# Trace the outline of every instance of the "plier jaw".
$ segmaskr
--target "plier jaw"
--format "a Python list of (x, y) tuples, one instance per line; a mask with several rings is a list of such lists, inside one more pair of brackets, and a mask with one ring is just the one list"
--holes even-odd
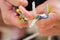
[(27, 22), (27, 20), (20, 10), (17, 6), (13, 6), (13, 10), (16, 12), (19, 19), (19, 20), (16, 21), (23, 22)]

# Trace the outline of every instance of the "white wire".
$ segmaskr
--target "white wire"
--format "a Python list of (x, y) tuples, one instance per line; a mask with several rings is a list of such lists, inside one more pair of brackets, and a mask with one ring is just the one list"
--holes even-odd
[(33, 0), (32, 5), (32, 9), (34, 16), (37, 16), (35, 6), (35, 2)]
[(45, 8), (45, 14), (48, 15), (48, 3)]
[(33, 19), (35, 20), (32, 20), (31, 24), (29, 26), (30, 29), (35, 23), (38, 19)]
[[(32, 9), (34, 16), (37, 16), (35, 8), (35, 2), (33, 0), (32, 5)], [(30, 29), (35, 23), (38, 19), (33, 19), (35, 20), (32, 20), (31, 24), (29, 26)]]
[(36, 33), (32, 35), (22, 40), (30, 40), (35, 37), (39, 35), (39, 33)]
[(49, 40), (53, 40), (51, 38), (53, 37), (49, 36), (48, 39)]

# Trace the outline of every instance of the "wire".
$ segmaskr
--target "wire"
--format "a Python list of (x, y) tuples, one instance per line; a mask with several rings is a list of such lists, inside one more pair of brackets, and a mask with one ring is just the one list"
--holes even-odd
[(35, 37), (39, 35), (39, 33), (36, 33), (32, 35), (22, 40), (30, 40)]

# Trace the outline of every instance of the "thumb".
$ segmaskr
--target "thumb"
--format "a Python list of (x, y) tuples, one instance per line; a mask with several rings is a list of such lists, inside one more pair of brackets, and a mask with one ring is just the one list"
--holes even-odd
[(28, 1), (26, 0), (5, 0), (8, 2), (12, 4), (12, 5), (19, 6), (19, 5), (26, 6), (28, 5)]

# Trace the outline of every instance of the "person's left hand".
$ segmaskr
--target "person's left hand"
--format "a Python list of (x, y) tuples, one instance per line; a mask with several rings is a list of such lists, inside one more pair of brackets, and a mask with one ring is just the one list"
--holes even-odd
[[(1, 15), (4, 23), (8, 25), (9, 27), (11, 25), (16, 27), (19, 28), (24, 28), (28, 26), (28, 23), (26, 22), (17, 22), (17, 20), (20, 20), (18, 16), (17, 17), (17, 13), (13, 10), (13, 4), (14, 6), (18, 6), (22, 5), (24, 7), (28, 5), (28, 4), (27, 0), (1, 0), (0, 2), (1, 14), (3, 15)], [(13, 28), (12, 26), (11, 28)]]
[[(11, 30), (9, 32), (10, 36), (13, 36), (11, 38), (13, 39), (11, 40), (16, 40), (20, 37), (21, 38), (25, 36), (26, 32), (27, 31), (23, 28), (26, 28), (28, 26), (28, 22), (17, 22), (17, 20), (20, 20), (18, 16), (17, 17), (17, 13), (13, 10), (13, 4), (14, 6), (18, 6), (23, 5), (21, 6), (26, 7), (28, 4), (27, 0), (0, 0), (0, 5), (1, 13), (0, 14), (1, 14), (0, 18), (2, 15), (3, 22), (7, 25), (9, 26), (7, 26), (2, 27), (1, 25), (2, 29), (0, 27), (0, 31), (1, 29), (3, 33), (9, 30)], [(1, 22), (1, 18), (0, 20)], [(4, 30), (5, 29), (7, 30)], [(7, 32), (7, 34), (8, 34), (8, 33)], [(11, 33), (12, 34), (10, 34), (10, 33)]]

